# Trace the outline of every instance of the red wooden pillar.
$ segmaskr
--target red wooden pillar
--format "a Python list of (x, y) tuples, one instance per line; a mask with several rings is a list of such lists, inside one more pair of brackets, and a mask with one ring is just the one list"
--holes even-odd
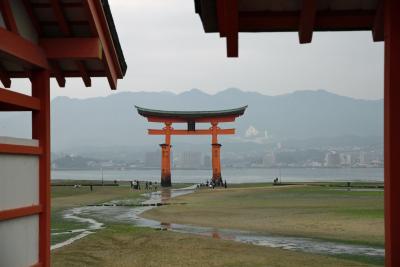
[(385, 246), (386, 252), (385, 259), (387, 267), (395, 267), (400, 266), (400, 170), (400, 166), (398, 162), (400, 149), (400, 110), (399, 106), (400, 100), (400, 18), (399, 14), (400, 10), (400, 1), (396, 0), (385, 0), (385, 50), (384, 113), (384, 133), (385, 164), (384, 168), (385, 184)]
[(165, 123), (166, 127), (164, 129), (166, 133), (165, 136), (165, 142), (164, 144), (160, 144), (161, 148), (162, 157), (161, 158), (161, 186), (166, 187), (170, 187), (171, 185), (171, 160), (170, 156), (171, 148), (170, 142), (171, 144), (171, 134), (172, 126), (171, 128), (172, 123), (168, 122)]
[(222, 145), (217, 143), (216, 144), (212, 144), (212, 167), (213, 171), (212, 180), (217, 184), (221, 184), (222, 182), (221, 170), (220, 157), (220, 149)]
[(160, 144), (161, 148), (162, 157), (161, 162), (161, 186), (164, 187), (170, 187), (171, 185), (171, 179), (170, 160), (170, 145), (168, 144)]
[(212, 171), (213, 169), (212, 180), (217, 184), (223, 183), (222, 182), (221, 170), (220, 155), (220, 149), (222, 145), (218, 143), (218, 133), (217, 135), (218, 127), (218, 123), (216, 122), (212, 122), (212, 128), (211, 126), (212, 136)]
[(32, 96), (40, 99), (40, 110), (32, 112), (32, 138), (37, 139), (43, 152), (39, 157), (39, 202), (43, 209), (39, 216), (39, 262), (45, 267), (50, 267), (50, 193), (51, 195), (50, 174), (50, 77), (48, 71), (34, 71), (32, 77)]

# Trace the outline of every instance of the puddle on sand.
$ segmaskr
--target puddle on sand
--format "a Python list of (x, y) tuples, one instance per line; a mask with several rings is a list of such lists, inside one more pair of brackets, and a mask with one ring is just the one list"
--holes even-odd
[(57, 232), (50, 234), (53, 236), (79, 233), (79, 234), (64, 241), (53, 245), (51, 246), (51, 250), (57, 249), (70, 244), (93, 233), (94, 230), (97, 230), (102, 228), (103, 224), (91, 218), (86, 218), (78, 216), (78, 215), (82, 214), (82, 210), (84, 207), (80, 208), (74, 208), (67, 211), (63, 216), (65, 219), (74, 220), (81, 223), (88, 223), (90, 227), (83, 229), (76, 229), (68, 231), (62, 232)]
[(324, 241), (308, 238), (304, 238), (281, 236), (269, 235), (252, 232), (228, 229), (218, 229), (210, 227), (203, 227), (190, 225), (174, 224), (165, 223), (140, 217), (140, 214), (155, 207), (157, 203), (166, 203), (172, 198), (194, 192), (196, 185), (183, 189), (165, 189), (161, 192), (148, 193), (148, 200), (144, 201), (143, 204), (151, 204), (147, 206), (131, 207), (106, 205), (108, 206), (90, 206), (79, 208), (79, 217), (89, 216), (91, 218), (96, 218), (113, 222), (120, 222), (131, 223), (137, 226), (166, 230), (182, 233), (208, 236), (216, 239), (231, 240), (238, 242), (256, 245), (283, 249), (289, 250), (331, 255), (339, 255), (343, 254), (376, 257), (384, 257), (384, 249), (366, 246)]
[(384, 192), (384, 189), (378, 188), (337, 188), (333, 189), (329, 189), (332, 191), (338, 191), (355, 192)]
[[(143, 194), (147, 200), (141, 202), (142, 206), (132, 208), (128, 208), (124, 206), (115, 206), (122, 201), (111, 201), (103, 204), (105, 206), (86, 206), (77, 208), (73, 208), (66, 211), (63, 216), (64, 219), (73, 220), (81, 223), (85, 223), (89, 224), (88, 228), (78, 229), (62, 232), (52, 232), (52, 236), (73, 234), (77, 234), (77, 235), (59, 243), (57, 243), (51, 246), (51, 250), (57, 249), (69, 245), (78, 240), (94, 233), (94, 231), (102, 228), (103, 224), (92, 218), (84, 217), (91, 213), (95, 217), (99, 216), (99, 220), (104, 220), (104, 215), (109, 216), (117, 221), (132, 222), (131, 216), (137, 217), (139, 214), (156, 206), (160, 203), (167, 203), (171, 198), (187, 194), (194, 192), (197, 185), (195, 185), (181, 189), (163, 189), (160, 191)], [(160, 223), (156, 222), (155, 222), (153, 227), (157, 227), (157, 223), (159, 229)], [(133, 210), (135, 214), (128, 213), (127, 215), (127, 210)], [(131, 203), (122, 203), (128, 205)]]

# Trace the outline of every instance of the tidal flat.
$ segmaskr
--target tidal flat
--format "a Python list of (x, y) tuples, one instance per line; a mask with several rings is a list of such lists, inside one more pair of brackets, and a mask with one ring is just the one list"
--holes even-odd
[[(202, 188), (191, 194), (170, 199), (168, 205), (152, 208), (140, 215), (167, 224), (180, 224), (219, 229), (234, 229), (275, 236), (305, 237), (323, 241), (383, 248), (383, 191), (337, 190), (342, 188), (334, 186), (312, 186), (308, 185), (274, 186), (267, 184), (245, 184), (226, 189), (214, 189)], [(383, 266), (383, 257), (368, 257), (364, 255), (326, 255), (261, 246), (178, 232), (136, 226), (126, 221), (122, 223), (111, 220), (105, 216), (93, 216), (104, 225), (92, 234), (65, 246), (52, 251), (53, 266), (152, 266), (242, 266)], [(92, 193), (88, 188), (76, 189), (69, 187), (54, 189), (53, 200), (53, 219), (57, 227), (53, 232), (83, 228), (88, 225), (62, 218), (64, 213), (72, 208), (98, 204), (114, 200), (138, 203), (145, 200), (144, 191), (132, 191), (127, 184), (116, 187), (95, 187)], [(53, 242), (60, 242), (60, 237), (56, 235)], [(188, 185), (177, 185), (183, 187)]]

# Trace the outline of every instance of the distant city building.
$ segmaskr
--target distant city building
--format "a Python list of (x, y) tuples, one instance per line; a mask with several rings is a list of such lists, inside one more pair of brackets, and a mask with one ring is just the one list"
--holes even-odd
[(340, 165), (345, 166), (351, 166), (352, 164), (352, 158), (350, 154), (342, 153), (340, 155)]
[(192, 169), (201, 168), (203, 164), (202, 159), (202, 154), (201, 152), (191, 151), (186, 151), (181, 154), (181, 158), (180, 159), (179, 164), (177, 164), (177, 167), (182, 168), (188, 169)]
[(339, 167), (341, 164), (340, 155), (335, 151), (331, 151), (327, 153), (325, 157), (325, 167)]
[(382, 152), (372, 151), (364, 152), (366, 151), (361, 151), (359, 155), (359, 162), (360, 166), (366, 167), (370, 166), (372, 167), (376, 167), (383, 166), (383, 154)]

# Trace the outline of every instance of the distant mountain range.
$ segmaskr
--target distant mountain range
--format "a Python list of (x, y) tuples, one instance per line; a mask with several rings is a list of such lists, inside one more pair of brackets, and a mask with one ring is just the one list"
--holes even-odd
[[(156, 144), (162, 142), (162, 138), (148, 136), (146, 131), (148, 127), (156, 128), (162, 125), (150, 124), (142, 117), (138, 115), (134, 107), (136, 105), (149, 108), (173, 110), (191, 110), (226, 109), (248, 105), (248, 109), (243, 117), (241, 117), (232, 125), (227, 124), (226, 127), (237, 127), (237, 135), (223, 138), (224, 142), (247, 144), (249, 148), (271, 143), (282, 142), (299, 145), (304, 144), (313, 145), (322, 144), (326, 142), (368, 143), (381, 142), (383, 138), (383, 100), (362, 100), (337, 95), (323, 90), (311, 91), (300, 91), (288, 94), (276, 96), (269, 96), (254, 92), (245, 92), (234, 88), (230, 88), (213, 95), (207, 94), (197, 89), (193, 89), (179, 94), (168, 92), (126, 92), (113, 94), (107, 97), (99, 97), (81, 100), (64, 97), (57, 97), (52, 102), (52, 144), (54, 152), (81, 150), (85, 148), (100, 148), (111, 147), (118, 148), (134, 147), (145, 150), (149, 147), (156, 148)], [(7, 135), (24, 137), (30, 135), (29, 114), (15, 114), (11, 113), (0, 116), (0, 135)], [(179, 137), (173, 138), (173, 142), (180, 143), (209, 143), (208, 137)]]

